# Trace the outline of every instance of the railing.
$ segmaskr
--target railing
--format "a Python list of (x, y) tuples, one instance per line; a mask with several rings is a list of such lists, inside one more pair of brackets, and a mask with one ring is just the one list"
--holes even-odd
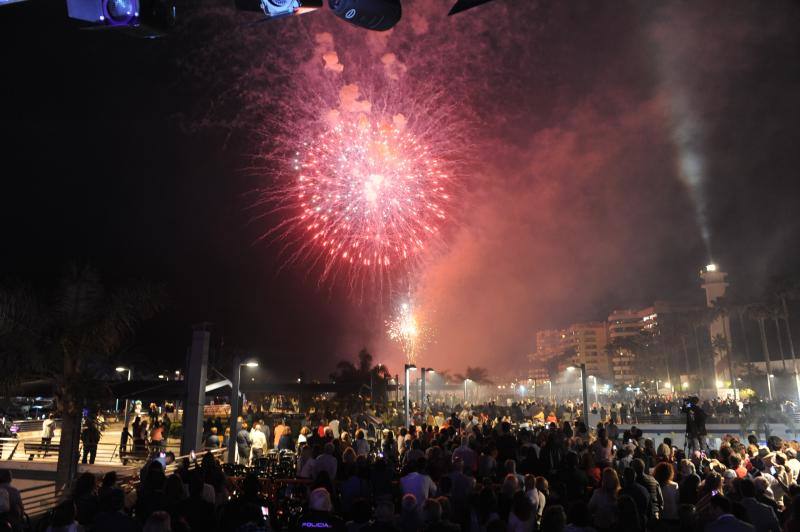
[(13, 459), (17, 452), (18, 447), (21, 441), (16, 438), (0, 438), (0, 460), (9, 460)]
[[(628, 415), (627, 418), (621, 420), (618, 414), (616, 423), (625, 425), (634, 424), (679, 424), (687, 422), (685, 414), (681, 413), (679, 414), (655, 414), (657, 415), (646, 414)], [(712, 415), (707, 415), (706, 424), (738, 424), (743, 420), (749, 417), (747, 413), (734, 414), (720, 413)], [(796, 424), (800, 425), (800, 413), (784, 414), (788, 418)], [(781, 423), (785, 422), (785, 418), (772, 414), (767, 421), (770, 423)]]
[(63, 490), (56, 490), (55, 484), (50, 483), (37, 486), (30, 487), (19, 490), (22, 498), (25, 509), (25, 513), (32, 518), (38, 517), (49, 511), (63, 500)]
[[(68, 490), (56, 490), (54, 483), (47, 483), (19, 490), (24, 503), (26, 514), (31, 518), (41, 517), (65, 499)], [(195, 469), (205, 454), (211, 454), (217, 458), (223, 456), (227, 449), (223, 448), (196, 453), (194, 461), (190, 455), (176, 457), (176, 462), (167, 466), (166, 471), (167, 476), (175, 472), (185, 457), (190, 459), (189, 470)], [(139, 484), (138, 471), (131, 469), (122, 472), (127, 474), (120, 478), (121, 485), (126, 492), (136, 490)]]
[[(45, 457), (42, 452), (30, 453), (25, 448), (25, 443), (39, 447), (42, 441), (38, 438), (0, 438), (0, 455), (4, 460), (19, 459), (29, 459), (32, 453), (36, 461), (57, 462), (58, 458), (58, 448), (60, 444), (60, 439), (53, 439), (50, 444), (50, 449)], [(149, 447), (145, 453), (134, 453), (130, 451), (121, 453), (119, 445), (114, 443), (100, 442), (97, 447), (95, 462), (100, 463), (122, 463), (123, 458), (134, 461), (138, 459), (142, 461), (149, 457), (155, 447)], [(174, 445), (166, 445), (161, 448), (165, 451), (176, 451), (178, 447)], [(81, 441), (78, 449), (79, 461), (82, 461), (84, 446)]]

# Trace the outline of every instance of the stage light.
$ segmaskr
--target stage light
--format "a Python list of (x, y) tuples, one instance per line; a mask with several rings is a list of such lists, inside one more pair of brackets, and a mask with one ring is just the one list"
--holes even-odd
[(67, 11), (70, 18), (90, 23), (94, 25), (109, 26), (138, 26), (139, 8), (139, 0), (67, 0)]
[(402, 18), (402, 8), (399, 0), (329, 0), (329, 6), (336, 16), (354, 25), (376, 31), (385, 31), (391, 29)]
[(717, 265), (712, 263), (713, 264), (708, 264), (706, 267), (706, 271), (709, 272), (713, 272), (717, 271)]

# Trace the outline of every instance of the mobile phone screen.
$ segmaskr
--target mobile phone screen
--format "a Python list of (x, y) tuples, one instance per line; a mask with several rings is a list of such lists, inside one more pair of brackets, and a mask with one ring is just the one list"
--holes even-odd
[(264, 517), (268, 517), (269, 515), (269, 511), (268, 507), (264, 506), (261, 507), (262, 516)]

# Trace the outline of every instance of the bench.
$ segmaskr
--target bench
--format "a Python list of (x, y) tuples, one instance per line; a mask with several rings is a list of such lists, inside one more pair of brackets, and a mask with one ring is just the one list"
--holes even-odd
[(44, 444), (40, 442), (27, 442), (23, 442), (23, 454), (28, 454), (28, 460), (30, 461), (34, 460), (34, 456), (46, 456), (46, 454), (52, 454), (57, 456), (59, 452), (59, 443)]

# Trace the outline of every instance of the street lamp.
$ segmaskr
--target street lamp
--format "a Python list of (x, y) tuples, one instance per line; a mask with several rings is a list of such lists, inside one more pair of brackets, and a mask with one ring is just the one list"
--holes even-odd
[(409, 400), (410, 390), (409, 379), (409, 375), (411, 371), (416, 371), (417, 367), (413, 364), (405, 364), (404, 368), (405, 370), (405, 425), (406, 427), (410, 426), (410, 420), (409, 411), (410, 407)]
[(242, 365), (251, 368), (259, 367), (259, 362), (253, 359), (242, 362), (238, 356), (234, 358), (231, 391), (231, 397), (230, 406), (231, 408), (229, 425), (230, 429), (230, 434), (228, 444), (228, 462), (232, 464), (236, 462), (236, 444), (237, 420), (240, 406), (239, 399), (240, 389), (241, 369)]
[(425, 394), (426, 388), (426, 376), (427, 372), (434, 373), (436, 372), (430, 368), (421, 368), (421, 376), (420, 399), (420, 404), (424, 413), (426, 400)]
[[(586, 367), (585, 363), (581, 363), (578, 367), (581, 372), (581, 381), (583, 397), (583, 420), (588, 429), (588, 397), (587, 384)], [(575, 370), (576, 366), (571, 366), (566, 369)]]
[[(128, 368), (120, 366), (115, 368), (117, 372), (122, 373), (127, 371), (127, 381), (131, 381), (132, 377), (132, 368)], [(127, 426), (129, 422), (129, 400), (126, 396), (125, 405), (124, 426)], [(118, 412), (118, 403), (116, 408)], [(130, 390), (127, 391), (130, 393)]]
[(588, 376), (593, 379), (594, 402), (596, 405), (598, 402), (597, 381), (597, 376), (593, 375)]

